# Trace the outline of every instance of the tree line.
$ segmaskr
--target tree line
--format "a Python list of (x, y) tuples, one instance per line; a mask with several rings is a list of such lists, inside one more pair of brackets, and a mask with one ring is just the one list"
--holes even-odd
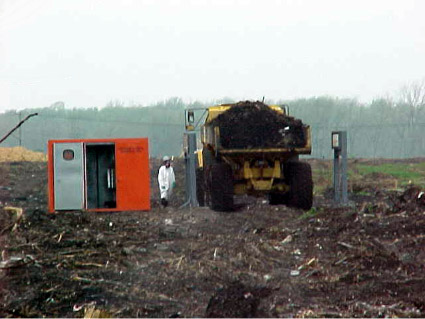
[[(403, 88), (398, 98), (378, 98), (367, 104), (359, 102), (355, 99), (344, 99), (328, 96), (275, 101), (265, 100), (267, 104), (283, 104), (288, 106), (290, 115), (300, 119), (312, 127), (312, 157), (327, 158), (332, 157), (331, 140), (331, 131), (346, 130), (348, 137), (348, 155), (353, 158), (401, 158), (425, 156), (425, 82), (417, 82)], [(202, 108), (223, 103), (238, 102), (228, 98), (217, 101), (185, 103), (181, 98), (171, 98), (148, 106), (136, 105), (127, 106), (118, 101), (112, 101), (102, 108), (66, 108), (63, 102), (57, 102), (47, 107), (17, 111), (13, 110), (0, 114), (0, 137), (3, 136), (28, 114), (37, 112), (38, 116), (32, 118), (21, 126), (19, 130), (3, 142), (1, 146), (22, 146), (32, 150), (46, 152), (47, 141), (51, 139), (143, 137), (149, 137), (150, 153), (151, 157), (159, 157), (166, 154), (177, 156), (182, 154), (185, 117), (185, 108)]]

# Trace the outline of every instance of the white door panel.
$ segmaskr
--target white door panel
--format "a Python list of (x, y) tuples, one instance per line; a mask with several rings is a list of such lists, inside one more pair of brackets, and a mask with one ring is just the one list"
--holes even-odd
[(54, 143), (54, 196), (55, 210), (79, 210), (84, 208), (84, 177), (83, 154), (83, 143)]

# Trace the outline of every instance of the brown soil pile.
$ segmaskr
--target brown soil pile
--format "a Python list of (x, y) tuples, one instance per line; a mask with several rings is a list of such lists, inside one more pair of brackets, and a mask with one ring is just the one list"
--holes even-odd
[(414, 213), (425, 213), (425, 191), (419, 187), (414, 185), (408, 187), (404, 192), (400, 194), (396, 192), (384, 192), (380, 191), (376, 192), (375, 197), (378, 201), (374, 204), (365, 204), (364, 211), (368, 212), (372, 212), (375, 214), (384, 214), (388, 215), (390, 214), (407, 213), (405, 212)]
[(23, 147), (11, 147), (9, 148), (5, 147), (1, 147), (0, 150), (0, 162), (8, 162), (25, 161), (38, 162), (42, 162), (47, 160), (47, 156), (44, 153), (31, 151)]
[(306, 143), (306, 138), (304, 133), (303, 124), (300, 120), (281, 114), (270, 108), (265, 104), (259, 101), (255, 102), (246, 101), (234, 104), (231, 108), (217, 117), (212, 124), (218, 126), (220, 130), (220, 139), (222, 148), (239, 149), (262, 148), (267, 147), (280, 148), (303, 147)]

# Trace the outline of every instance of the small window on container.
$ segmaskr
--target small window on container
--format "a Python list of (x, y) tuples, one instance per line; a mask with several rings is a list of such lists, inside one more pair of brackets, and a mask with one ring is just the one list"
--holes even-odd
[(73, 160), (74, 158), (74, 151), (70, 149), (67, 149), (63, 151), (63, 159), (69, 161)]

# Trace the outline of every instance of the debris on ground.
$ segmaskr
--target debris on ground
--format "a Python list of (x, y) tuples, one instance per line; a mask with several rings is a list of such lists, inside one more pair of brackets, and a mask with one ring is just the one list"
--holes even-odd
[(218, 289), (216, 293), (211, 298), (206, 309), (205, 318), (252, 318), (261, 317), (258, 313), (258, 306), (260, 299), (270, 294), (270, 291), (264, 288), (253, 288), (245, 286), (239, 282), (234, 282), (225, 287)]
[[(0, 245), (1, 249), (0, 272), (0, 317), (211, 317), (425, 317), (425, 197), (423, 188), (411, 185), (400, 190), (374, 189), (370, 196), (352, 197), (353, 203), (348, 206), (336, 206), (327, 198), (317, 195), (312, 209), (306, 212), (281, 205), (270, 206), (261, 198), (242, 197), (238, 199), (242, 204), (237, 211), (230, 213), (217, 212), (204, 208), (178, 208), (184, 201), (184, 190), (178, 190), (173, 206), (165, 209), (155, 206), (148, 212), (69, 212), (47, 213), (46, 162), (0, 163)], [(175, 161), (175, 169), (184, 177), (182, 161)], [(152, 187), (156, 187), (156, 174), (152, 174)], [(153, 161), (151, 169), (155, 172), (158, 164)], [(178, 179), (178, 184), (183, 189), (184, 182)], [(152, 201), (158, 201), (153, 194)]]

